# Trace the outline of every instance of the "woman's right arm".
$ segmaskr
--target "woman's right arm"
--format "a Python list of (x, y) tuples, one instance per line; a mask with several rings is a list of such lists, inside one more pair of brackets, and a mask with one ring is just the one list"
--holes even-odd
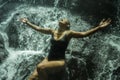
[(71, 36), (69, 37), (75, 38), (79, 38), (88, 36), (96, 32), (101, 29), (106, 27), (110, 24), (111, 20), (112, 19), (106, 19), (108, 20), (103, 19), (99, 24), (97, 27), (91, 29), (84, 32), (79, 32), (71, 30), (69, 35)]
[(22, 18), (19, 20), (28, 25), (35, 30), (45, 34), (53, 34), (53, 32), (54, 30), (46, 28), (38, 27), (40, 26), (35, 25), (28, 21), (28, 19), (24, 18)]

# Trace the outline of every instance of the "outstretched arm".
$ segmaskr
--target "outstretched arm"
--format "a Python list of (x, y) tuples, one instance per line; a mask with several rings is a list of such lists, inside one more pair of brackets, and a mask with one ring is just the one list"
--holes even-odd
[(22, 22), (27, 24), (28, 25), (32, 28), (42, 33), (47, 34), (53, 34), (53, 30), (51, 29), (43, 28), (35, 25), (30, 22), (25, 18), (21, 18), (20, 21), (22, 21)]
[(105, 27), (109, 25), (111, 21), (111, 19), (106, 19), (108, 20), (103, 19), (99, 24), (98, 26), (85, 32), (82, 32), (70, 31), (70, 36), (74, 38), (86, 37), (87, 36), (92, 34)]

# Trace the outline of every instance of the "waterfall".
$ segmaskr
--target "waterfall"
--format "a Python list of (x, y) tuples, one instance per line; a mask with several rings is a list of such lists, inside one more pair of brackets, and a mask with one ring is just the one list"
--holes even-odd
[[(58, 28), (58, 21), (60, 18), (64, 18), (66, 17), (70, 19), (71, 21), (75, 22), (78, 16), (72, 16), (69, 11), (61, 10), (52, 8), (38, 7), (34, 7), (27, 5), (23, 4), (25, 5), (20, 5), (15, 8), (15, 10), (11, 11), (6, 15), (8, 15), (6, 19), (0, 24), (1, 32), (3, 37), (6, 41), (3, 42), (8, 45), (4, 47), (9, 51), (9, 55), (6, 59), (0, 66), (1, 70), (0, 71), (0, 79), (3, 80), (24, 80), (28, 78), (24, 76), (26, 76), (30, 75), (30, 74), (33, 70), (37, 64), (41, 59), (47, 55), (49, 49), (50, 41), (51, 36), (42, 34), (42, 33), (37, 32), (34, 30), (30, 28), (28, 28), (28, 26), (20, 22), (19, 19), (25, 17), (29, 19), (32, 22), (39, 26), (40, 25), (45, 28), (50, 28), (54, 29)], [(19, 34), (18, 37), (19, 44), (17, 48), (13, 47), (8, 47), (10, 46), (8, 40), (9, 42), (9, 38), (7, 36), (5, 31), (11, 27), (12, 29), (10, 30), (13, 30), (13, 28), (17, 28), (18, 34)], [(83, 22), (82, 26), (90, 26), (90, 25), (80, 19), (78, 20), (82, 22)], [(7, 33), (9, 36), (16, 35), (17, 37), (16, 33), (13, 34), (9, 32), (9, 29)], [(77, 29), (80, 24), (76, 24), (76, 31)], [(71, 18), (68, 17), (71, 16)], [(36, 62), (33, 61), (36, 60)], [(22, 69), (25, 68), (24, 70)], [(5, 38), (4, 36), (5, 34)], [(13, 36), (12, 38), (14, 38)], [(56, 4), (57, 6), (57, 3)], [(24, 74), (21, 74), (22, 73)]]
[(1, 5), (0, 4), (0, 8), (7, 4), (8, 2), (9, 1), (5, 2)]
[(59, 2), (59, 0), (55, 0), (54, 3), (54, 7), (58, 7), (57, 6)]
[[(31, 22), (35, 24), (44, 28), (48, 28), (55, 29), (55, 31), (58, 27), (58, 20), (62, 18), (67, 18), (70, 20), (71, 24), (71, 29), (77, 31), (85, 31), (91, 28), (91, 25), (87, 23), (89, 22), (84, 21), (80, 15), (71, 13), (69, 10), (64, 10), (60, 8), (58, 8), (60, 0), (54, 0), (53, 3), (53, 7), (48, 7), (37, 5), (37, 6), (29, 4), (20, 4), (16, 6), (15, 3), (11, 3), (16, 8), (8, 12), (4, 14), (6, 14), (5, 19), (3, 15), (4, 20), (0, 23), (0, 33), (4, 40), (5, 47), (9, 53), (6, 59), (1, 63), (0, 64), (0, 80), (27, 80), (29, 75), (32, 73), (36, 66), (42, 59), (48, 55), (50, 47), (50, 40), (51, 36), (50, 35), (46, 35), (36, 31), (28, 27), (28, 25), (24, 24), (19, 21), (20, 18), (26, 18)], [(112, 33), (106, 33), (101, 31), (96, 33), (91, 36), (80, 39), (75, 39), (73, 38), (70, 42), (68, 48), (70, 55), (68, 55), (68, 58), (72, 58), (70, 56), (74, 57), (79, 60), (81, 60), (86, 64), (89, 77), (89, 80), (115, 80), (117, 79), (116, 75), (113, 75), (113, 71), (117, 69), (118, 68), (120, 64), (119, 65), (120, 58), (119, 60), (120, 52), (120, 36)], [(38, 0), (40, 1), (34, 0), (29, 0), (31, 4), (32, 3), (35, 4), (39, 3), (43, 4), (46, 2), (43, 0)], [(118, 17), (117, 28), (119, 28), (120, 22), (119, 9), (120, 11), (120, 4), (118, 7), (117, 19)], [(19, 0), (17, 1), (19, 2), (27, 2), (27, 0)], [(6, 2), (1, 5), (1, 8), (5, 6), (5, 4), (9, 4)], [(70, 0), (65, 0), (65, 6), (67, 6), (67, 2)], [(81, 77), (77, 76), (75, 80), (80, 80), (79, 78)], [(117, 29), (113, 29), (117, 32), (118, 34)], [(16, 1), (18, 0), (11, 0), (9, 1)], [(15, 44), (16, 41), (19, 44)], [(92, 68), (91, 66), (90, 64), (92, 64)], [(114, 26), (109, 26), (112, 27)], [(79, 66), (82, 64), (78, 65)]]

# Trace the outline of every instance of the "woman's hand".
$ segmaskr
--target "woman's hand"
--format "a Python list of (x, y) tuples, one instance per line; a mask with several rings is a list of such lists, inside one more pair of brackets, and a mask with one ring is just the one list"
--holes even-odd
[(103, 28), (109, 25), (111, 21), (111, 19), (109, 17), (107, 20), (103, 19), (98, 26), (101, 28)]
[(26, 18), (21, 18), (20, 21), (24, 23), (27, 23), (28, 21), (28, 19)]

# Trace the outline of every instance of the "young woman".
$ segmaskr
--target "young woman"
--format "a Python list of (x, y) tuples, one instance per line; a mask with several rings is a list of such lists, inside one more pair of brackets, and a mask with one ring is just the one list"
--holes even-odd
[(50, 34), (52, 36), (51, 40), (51, 44), (50, 51), (48, 57), (43, 60), (42, 62), (37, 65), (37, 67), (29, 78), (29, 80), (47, 80), (47, 72), (51, 73), (54, 72), (60, 71), (64, 68), (65, 62), (65, 51), (71, 38), (80, 38), (85, 37), (91, 34), (92, 34), (97, 31), (109, 25), (111, 21), (111, 19), (106, 19), (108, 20), (103, 19), (98, 26), (85, 32), (78, 32), (71, 30), (70, 29), (70, 22), (66, 19), (62, 19), (57, 23), (59, 23), (59, 27), (58, 30), (54, 30), (40, 27), (35, 25), (30, 22), (26, 18), (22, 18), (21, 21), (26, 24), (30, 26), (32, 28), (42, 33), (46, 34)]

